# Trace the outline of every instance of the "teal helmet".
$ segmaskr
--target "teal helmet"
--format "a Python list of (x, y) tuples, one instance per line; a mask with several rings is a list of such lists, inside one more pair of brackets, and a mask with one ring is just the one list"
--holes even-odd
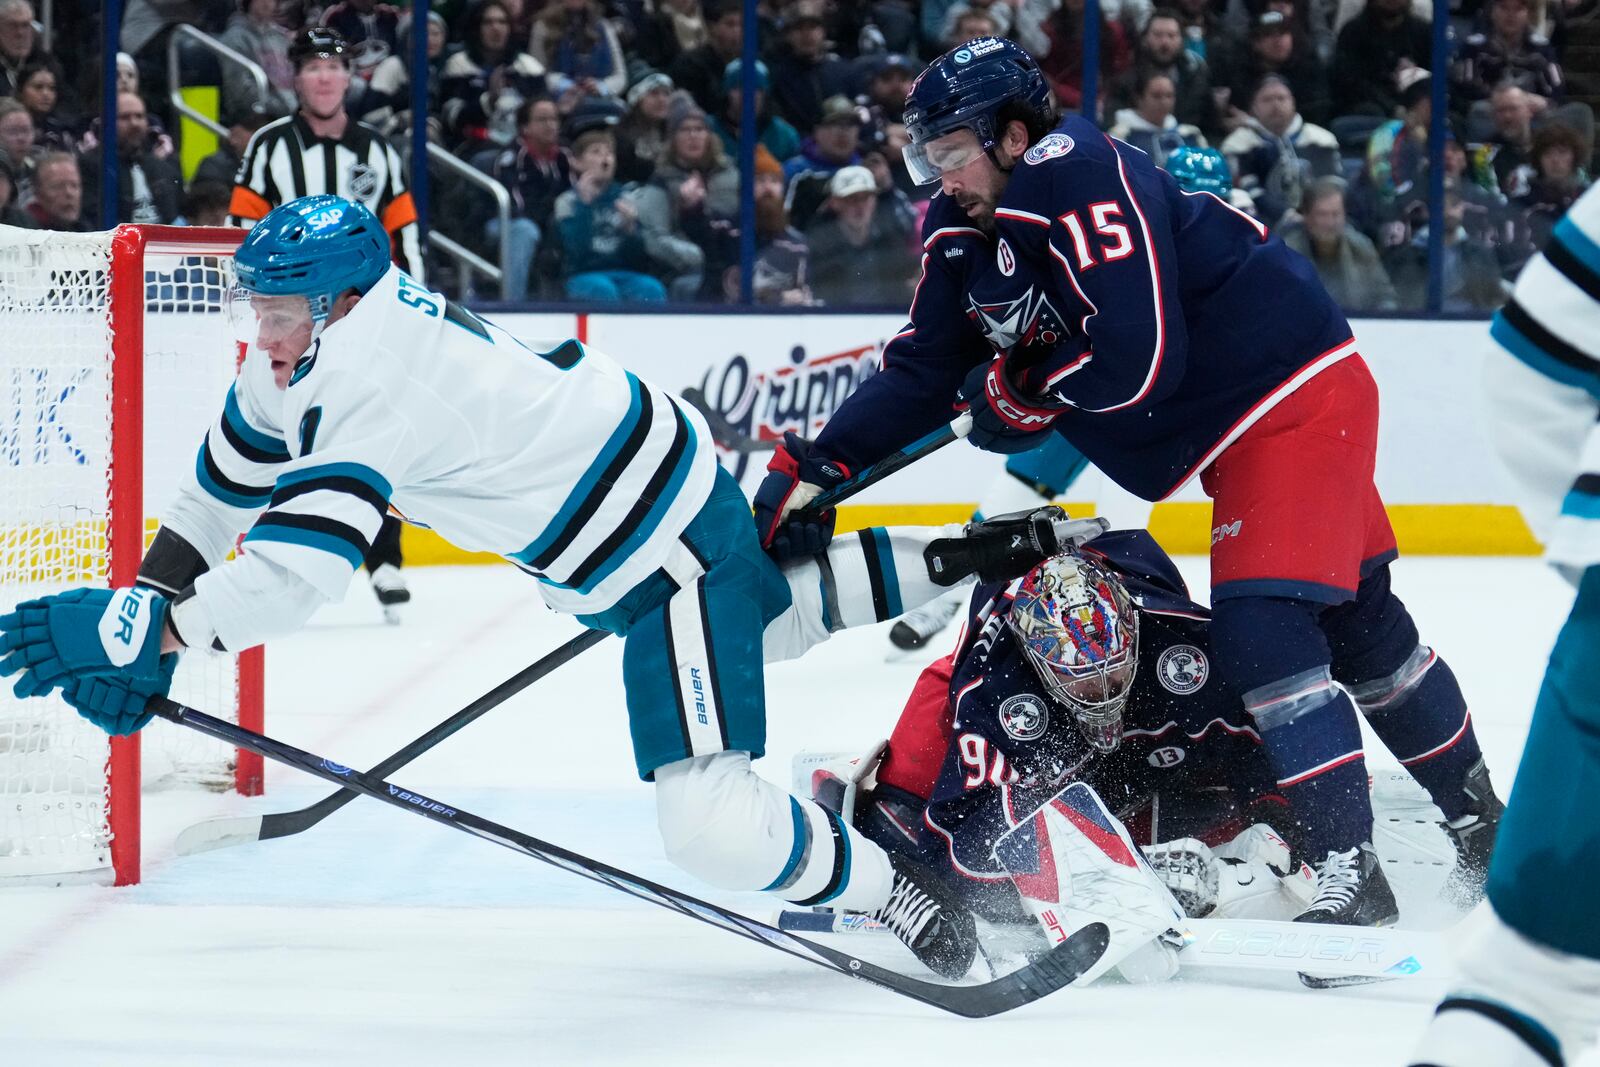
[(237, 251), (234, 262), (239, 285), (251, 293), (267, 296), (304, 295), (309, 303), (313, 322), (320, 324), (327, 316), (336, 297), (350, 288), (365, 295), (390, 267), (390, 241), (378, 219), (367, 207), (336, 195), (305, 196), (273, 209), (253, 227)]
[(1232, 189), (1231, 171), (1227, 161), (1218, 149), (1183, 146), (1176, 149), (1168, 156), (1165, 168), (1185, 192), (1209, 192), (1226, 201)]

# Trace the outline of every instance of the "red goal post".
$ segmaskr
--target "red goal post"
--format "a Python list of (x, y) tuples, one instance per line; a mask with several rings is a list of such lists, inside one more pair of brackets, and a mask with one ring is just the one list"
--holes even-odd
[[(221, 408), (241, 355), (223, 306), (242, 229), (135, 225), (95, 234), (39, 233), (0, 227), (0, 384), (10, 395), (0, 409), (0, 611), (22, 599), (79, 585), (132, 585), (158, 514)], [(54, 697), (18, 702), (7, 686), (0, 690), (0, 884), (105, 881), (120, 885), (140, 880), (141, 796), (146, 789), (201, 786), (255, 795), (262, 791), (262, 760), (158, 720), (139, 735), (109, 740)], [(259, 731), (263, 720), (264, 658), (258, 648), (235, 657), (193, 649), (183, 657), (172, 696)]]

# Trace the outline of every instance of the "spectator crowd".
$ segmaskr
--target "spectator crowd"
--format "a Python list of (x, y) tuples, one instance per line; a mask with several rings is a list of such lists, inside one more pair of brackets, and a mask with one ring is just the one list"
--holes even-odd
[[(934, 187), (914, 186), (902, 162), (904, 96), (927, 59), (978, 36), (1007, 35), (1034, 54), (1063, 109), (1083, 108), (1085, 0), (761, 0), (749, 26), (740, 0), (457, 0), (435, 0), (426, 24), (428, 140), (507, 191), (513, 211), (504, 225), (481, 186), (434, 172), (429, 207), (434, 227), (492, 263), (503, 243), (511, 299), (727, 303), (740, 298), (742, 91), (754, 93), (754, 300), (780, 306), (904, 306), (920, 274), (919, 225)], [(1350, 310), (1420, 309), (1427, 291), (1434, 79), (1446, 78), (1442, 280), (1445, 311), (1490, 310), (1588, 182), (1595, 162), (1593, 102), (1600, 94), (1600, 0), (1451, 0), (1447, 69), (1431, 72), (1432, 5), (1420, 0), (1158, 0), (1100, 0), (1095, 120), (1163, 165), (1176, 148), (1213, 146), (1228, 160), (1236, 206), (1256, 216), (1312, 261), (1334, 295)], [(317, 56), (349, 70), (342, 110), (406, 154), (412, 122), (412, 12), (377, 0), (126, 0), (117, 67), (118, 220), (217, 225), (228, 217), (240, 166), (257, 131), (308, 106), (299, 35), (321, 26)], [(0, 0), (0, 223), (61, 230), (89, 230), (101, 219), (100, 63), (81, 43), (98, 39), (100, 4), (56, 0), (49, 47), (31, 0)], [(166, 89), (169, 40), (188, 24), (253, 62), (263, 77), (214, 53), (187, 48), (184, 82), (214, 85), (223, 135), (215, 152), (184, 169)], [(471, 284), (454, 256), (429, 256), (429, 281), (459, 290)], [(745, 34), (755, 34), (760, 58), (748, 75), (739, 61)]]

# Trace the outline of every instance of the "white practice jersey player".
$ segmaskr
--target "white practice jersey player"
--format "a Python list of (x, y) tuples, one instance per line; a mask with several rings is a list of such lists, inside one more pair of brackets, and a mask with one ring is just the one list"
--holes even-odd
[[(240, 650), (297, 629), (321, 603), (341, 597), (389, 507), (465, 549), (499, 553), (536, 577), (550, 607), (572, 615), (602, 612), (667, 560), (683, 530), (709, 496), (716, 466), (713, 442), (699, 413), (575, 340), (539, 352), (392, 267), (345, 317), (326, 327), (297, 363), (287, 389), (277, 389), (267, 357), (252, 350), (164, 523), (198, 549), (212, 568), (174, 609), (173, 625), (184, 641)], [(234, 565), (219, 567), (238, 533), (248, 528), (244, 554)]]

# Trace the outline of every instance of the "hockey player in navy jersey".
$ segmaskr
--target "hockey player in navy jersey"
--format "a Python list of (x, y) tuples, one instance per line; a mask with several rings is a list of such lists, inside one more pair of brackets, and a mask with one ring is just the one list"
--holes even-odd
[(1145, 499), (1162, 500), (1197, 476), (1213, 502), (1211, 639), (1217, 673), (1242, 695), (1285, 796), (1302, 816), (1301, 843), (1318, 869), (1320, 889), (1304, 920), (1382, 925), (1396, 919), (1394, 898), (1371, 850), (1371, 811), (1357, 709), (1443, 810), (1464, 863), (1484, 866), (1499, 813), (1461, 693), (1448, 667), (1420, 640), (1409, 614), (1388, 586), (1396, 542), (1374, 483), (1378, 395), (1347, 322), (1307, 264), (1253, 219), (1208, 193), (1185, 193), (1147, 157), (1074, 115), (1057, 122), (1044, 80), (1026, 52), (1004, 39), (978, 39), (939, 57), (914, 83), (907, 101), (907, 169), (920, 182), (941, 184), (925, 219), (921, 277), (907, 326), (884, 348), (882, 370), (846, 401), (814, 441), (779, 450), (754, 502), (761, 542), (779, 557), (826, 543), (832, 517), (808, 514), (804, 504), (823, 488), (947, 421), (957, 405), (971, 405), (977, 447), (1014, 453), (1058, 432), (1112, 479)]
[[(423, 286), (389, 261), (389, 239), (370, 210), (336, 196), (299, 199), (274, 209), (248, 234), (234, 258), (240, 284), (231, 303), (250, 351), (130, 589), (74, 589), (21, 604), (0, 618), (0, 675), (21, 674), (13, 689), (24, 698), (58, 690), (81, 714), (110, 733), (132, 733), (148, 723), (147, 699), (165, 695), (183, 648), (241, 650), (299, 629), (320, 605), (341, 597), (390, 507), (467, 549), (498, 552), (526, 572), (549, 607), (626, 637), (622, 660), (627, 709), (639, 776), (653, 781), (666, 856), (707, 883), (877, 914), (931, 969), (952, 979), (968, 971), (977, 950), (971, 916), (926, 876), (814, 803), (778, 790), (750, 767), (766, 746), (762, 660), (796, 655), (838, 627), (885, 620), (938, 592), (922, 563), (922, 548), (939, 529), (893, 538), (878, 529), (840, 540), (784, 574), (760, 551), (742, 491), (719, 464), (700, 413), (576, 340), (538, 351)], [(243, 530), (243, 554), (228, 557)]]

